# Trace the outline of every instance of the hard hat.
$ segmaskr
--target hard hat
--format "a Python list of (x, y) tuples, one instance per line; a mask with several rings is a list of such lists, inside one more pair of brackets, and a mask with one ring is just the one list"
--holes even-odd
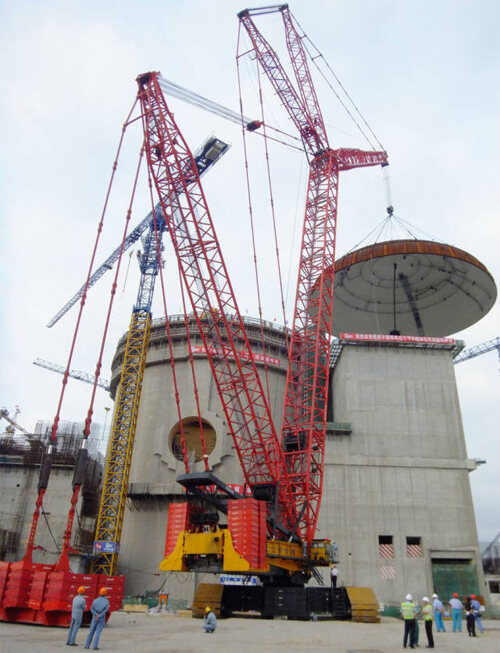
[(434, 593), (432, 596), (432, 598), (438, 598), (438, 595)]
[(99, 592), (100, 595), (105, 596), (107, 594), (107, 590), (106, 587), (102, 587)]
[(471, 595), (471, 599), (475, 599), (476, 597), (476, 595), (472, 594)]
[(423, 602), (425, 602), (429, 603), (429, 598), (425, 596), (422, 599)]
[(456, 593), (454, 593), (453, 596), (453, 598), (458, 598), (458, 594)]
[(412, 601), (412, 596), (411, 594), (407, 594), (405, 598), (408, 601)]
[(211, 612), (211, 609), (208, 605), (205, 609), (205, 613)]
[(83, 586), (79, 586), (77, 590), (78, 594), (82, 594), (85, 593), (85, 589), (87, 589)]

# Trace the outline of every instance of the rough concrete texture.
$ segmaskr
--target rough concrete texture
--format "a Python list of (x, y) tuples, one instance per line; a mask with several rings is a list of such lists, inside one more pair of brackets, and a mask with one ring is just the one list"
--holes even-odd
[[(317, 536), (331, 537), (338, 543), (340, 580), (347, 585), (365, 585), (373, 588), (380, 601), (387, 605), (397, 605), (408, 592), (419, 598), (439, 590), (432, 569), (441, 560), (461, 560), (470, 562), (475, 568), (476, 583), (452, 590), (463, 594), (477, 591), (488, 599), (488, 591), (483, 579), (469, 477), (476, 464), (467, 457), (451, 351), (413, 346), (385, 347), (345, 345), (337, 364), (333, 381), (334, 420), (352, 424), (352, 435), (329, 437), (326, 445), (323, 496)], [(379, 548), (379, 536), (392, 536), (393, 556), (382, 558)], [(407, 551), (407, 538), (419, 538), (421, 555), (413, 558)]]
[[(251, 618), (235, 618), (219, 621), (219, 626), (215, 634), (206, 634), (202, 631), (201, 620), (192, 619), (190, 615), (156, 616), (137, 614), (133, 615), (119, 612), (113, 615), (109, 625), (103, 631), (99, 648), (110, 653), (123, 651), (189, 653), (231, 651), (242, 653), (285, 651), (295, 653), (328, 651), (338, 653), (389, 653), (402, 651), (403, 623), (395, 619), (383, 618), (381, 624), (363, 624), (331, 621), (303, 622), (280, 620), (258, 620)], [(47, 653), (72, 650), (64, 644), (67, 633), (62, 629), (0, 623), (0, 653)], [(500, 637), (500, 622), (485, 621), (485, 634), (474, 639), (468, 637), (467, 632), (457, 633), (448, 632), (435, 634), (436, 651), (452, 653), (470, 653), (475, 650), (484, 653), (498, 653)], [(76, 637), (81, 651), (88, 629), (81, 629)], [(425, 634), (420, 630), (420, 650), (426, 647)]]

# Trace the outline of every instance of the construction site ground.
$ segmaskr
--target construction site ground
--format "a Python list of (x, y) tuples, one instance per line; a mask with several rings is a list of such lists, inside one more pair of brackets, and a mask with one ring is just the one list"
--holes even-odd
[[(236, 653), (272, 653), (276, 651), (286, 651), (294, 653), (309, 653), (313, 651), (327, 651), (335, 653), (390, 653), (403, 650), (403, 622), (393, 618), (383, 618), (379, 624), (368, 624), (339, 621), (302, 622), (277, 619), (265, 620), (248, 617), (219, 620), (217, 631), (212, 634), (203, 633), (201, 619), (195, 619), (187, 612), (173, 615), (158, 615), (118, 612), (114, 613), (102, 634), (99, 650), (110, 652), (136, 651), (142, 653), (164, 652), (189, 653), (232, 651)], [(65, 645), (67, 632), (63, 629), (0, 622), (0, 653), (44, 653), (73, 650)], [(485, 620), (485, 633), (474, 639), (468, 636), (464, 624), (462, 632), (452, 633), (450, 623), (446, 633), (435, 633), (435, 648), (440, 651), (454, 653), (477, 651), (484, 653), (497, 653), (500, 649), (500, 621)], [(83, 649), (88, 628), (81, 628), (77, 637), (79, 651)], [(427, 645), (423, 626), (420, 630), (420, 650)]]

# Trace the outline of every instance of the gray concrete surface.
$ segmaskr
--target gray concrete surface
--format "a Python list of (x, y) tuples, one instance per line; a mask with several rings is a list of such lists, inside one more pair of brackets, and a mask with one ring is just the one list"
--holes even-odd
[[(276, 651), (288, 651), (295, 653), (328, 651), (335, 653), (390, 653), (402, 650), (403, 622), (383, 617), (381, 624), (360, 624), (349, 622), (303, 622), (280, 620), (260, 620), (249, 618), (236, 618), (220, 621), (217, 631), (210, 635), (202, 632), (201, 621), (193, 619), (188, 615), (154, 616), (139, 614), (115, 613), (106, 629), (102, 633), (100, 650), (110, 652), (134, 651), (149, 653), (170, 651), (174, 653), (190, 653), (231, 651), (237, 653), (272, 653)], [(66, 631), (62, 629), (0, 623), (0, 653), (47, 653), (73, 650), (65, 646)], [(450, 632), (435, 634), (436, 650), (451, 653), (467, 652), (496, 653), (500, 650), (500, 622), (485, 621), (485, 634), (472, 640), (465, 632), (457, 633)], [(81, 629), (76, 638), (82, 651), (87, 629)], [(420, 649), (425, 649), (425, 636), (420, 642)]]

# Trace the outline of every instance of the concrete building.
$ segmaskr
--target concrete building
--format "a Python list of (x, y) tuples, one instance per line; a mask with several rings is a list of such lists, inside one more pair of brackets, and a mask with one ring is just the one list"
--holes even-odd
[[(155, 320), (152, 327), (143, 384), (130, 477), (129, 492), (122, 533), (118, 571), (127, 575), (126, 594), (140, 594), (159, 587), (164, 578), (158, 571), (158, 566), (164, 555), (168, 508), (170, 502), (186, 498), (183, 489), (176, 482), (177, 475), (185, 471), (179, 443), (179, 421), (164, 320)], [(203, 347), (193, 317), (190, 321), (191, 341), (195, 357), (194, 362), (201, 414), (203, 419), (209, 467), (227, 483), (242, 484), (243, 476)], [(271, 407), (276, 423), (280, 423), (285, 387), (287, 359), (283, 327), (268, 322), (263, 325), (265, 352), (262, 346), (260, 322), (251, 318), (245, 318), (247, 333), (261, 371), (267, 366)], [(204, 469), (184, 320), (184, 316), (173, 316), (170, 320), (176, 376), (179, 386), (180, 406), (189, 456), (195, 463), (193, 471), (200, 471)], [(168, 580), (167, 589), (172, 597), (188, 601), (193, 597), (194, 579), (175, 576)], [(111, 392), (115, 393), (120, 376), (126, 338), (124, 336), (119, 343), (112, 367)]]
[[(379, 341), (343, 338), (335, 348), (327, 437), (323, 501), (320, 514), (318, 537), (327, 537), (338, 542), (340, 583), (373, 587), (383, 604), (398, 604), (407, 591), (422, 596), (436, 589), (444, 595), (451, 589), (485, 594), (468, 473), (475, 468), (475, 463), (467, 458), (452, 360), (457, 348), (453, 339), (398, 338), (389, 336)], [(126, 594), (142, 594), (159, 588), (166, 577), (157, 570), (163, 555), (169, 503), (185, 498), (181, 487), (175, 483), (176, 474), (185, 472), (178, 448), (178, 421), (168, 349), (163, 320), (154, 323), (147, 359), (121, 544), (119, 571), (127, 575)], [(202, 344), (194, 339), (193, 344), (201, 413), (208, 431), (207, 445), (210, 469), (228, 483), (242, 483), (242, 476)], [(272, 408), (276, 423), (280, 422), (286, 375), (286, 349), (283, 329), (270, 322), (265, 324), (264, 350), (257, 320), (246, 320), (249, 338), (262, 373), (266, 355)], [(188, 446), (199, 470), (203, 469), (184, 323), (177, 317), (171, 319), (176, 372)], [(167, 578), (166, 589), (172, 598), (190, 602), (196, 580), (194, 574), (184, 577), (173, 575)], [(113, 365), (112, 391), (116, 389), (125, 340), (120, 341)], [(194, 321), (191, 326), (196, 339)]]
[[(9, 561), (21, 559), (25, 551), (38, 493), (38, 482), (41, 458), (46, 449), (51, 423), (42, 420), (37, 423), (34, 434), (27, 436), (0, 436), (0, 559)], [(80, 446), (83, 424), (63, 421), (60, 425), (54, 453), (49, 485), (45, 495), (35, 541), (38, 548), (34, 554), (34, 561), (51, 565), (57, 560), (63, 539), (72, 491), (72, 478), (77, 453)], [(88, 555), (91, 551), (100, 496), (100, 485), (103, 469), (103, 456), (90, 444), (89, 457), (84, 481), (77, 506), (78, 517), (75, 521), (73, 543)], [(88, 563), (88, 558), (81, 556), (72, 562), (74, 571), (82, 570)], [(93, 425), (94, 442), (100, 433), (100, 426)]]
[(333, 380), (334, 419), (350, 423), (352, 431), (349, 435), (328, 437), (325, 469), (324, 496), (320, 518), (320, 535), (334, 537), (339, 547), (340, 579), (347, 585), (370, 585), (384, 604), (398, 604), (406, 593), (422, 596), (436, 592), (448, 600), (453, 592), (488, 595), (483, 576), (469, 477), (477, 464), (467, 456), (452, 359), (456, 351), (453, 339), (437, 338), (437, 342), (398, 342), (398, 336), (376, 341), (363, 341), (362, 336), (342, 339), (337, 351)]

